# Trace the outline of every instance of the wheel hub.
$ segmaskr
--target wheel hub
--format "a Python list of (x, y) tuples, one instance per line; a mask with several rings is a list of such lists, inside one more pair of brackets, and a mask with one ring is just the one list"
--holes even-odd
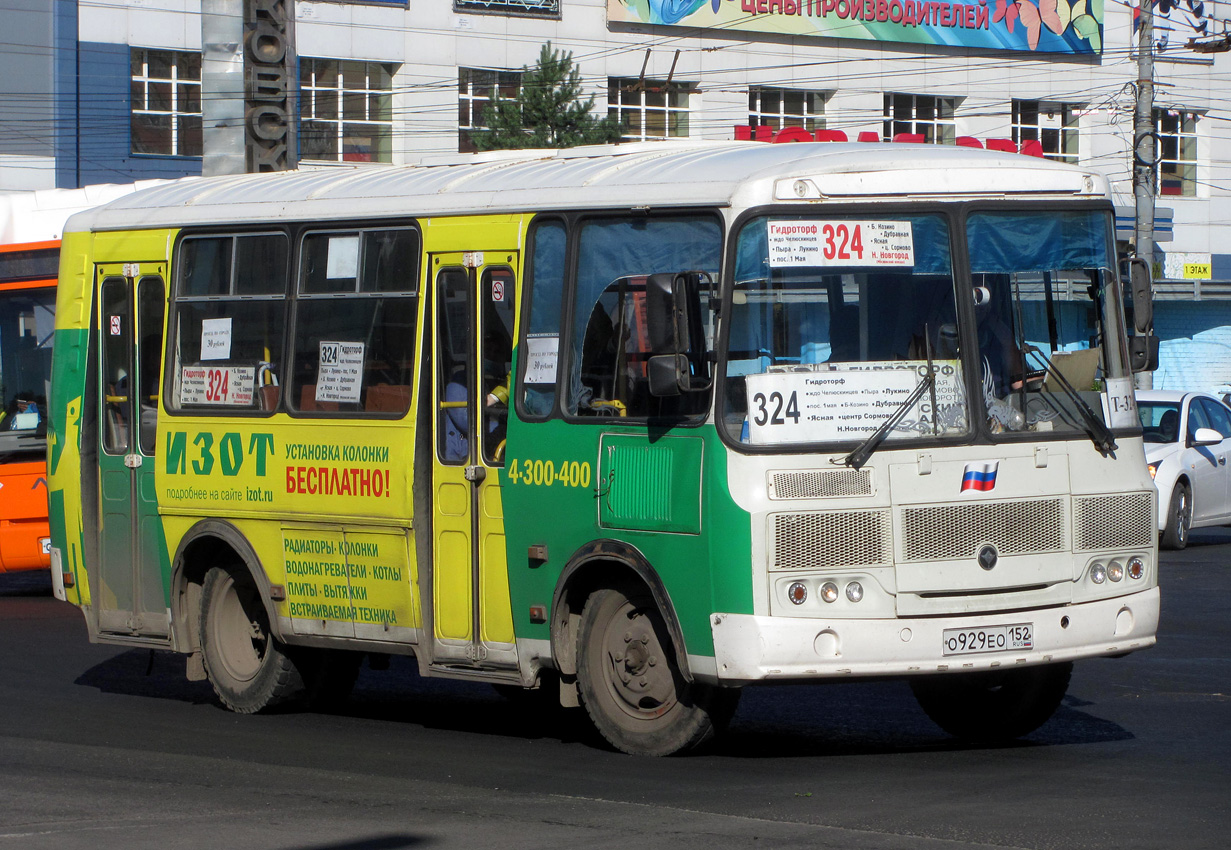
[(664, 654), (650, 619), (629, 604), (617, 619), (624, 622), (624, 629), (611, 629), (606, 645), (606, 652), (609, 689), (619, 706), (630, 714), (642, 718), (660, 716), (675, 704), (674, 682), (669, 667), (661, 663)]

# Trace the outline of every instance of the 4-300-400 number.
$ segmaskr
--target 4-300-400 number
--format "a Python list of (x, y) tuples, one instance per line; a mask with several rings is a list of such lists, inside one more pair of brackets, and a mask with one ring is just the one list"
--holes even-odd
[(519, 483), (537, 486), (559, 486), (587, 488), (591, 485), (592, 473), (590, 462), (564, 461), (558, 463), (548, 460), (525, 460), (511, 459), (507, 464), (505, 476), (508, 481), (515, 484)]

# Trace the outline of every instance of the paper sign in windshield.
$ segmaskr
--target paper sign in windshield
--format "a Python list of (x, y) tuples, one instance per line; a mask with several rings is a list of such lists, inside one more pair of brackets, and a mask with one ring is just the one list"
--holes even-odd
[(202, 320), (201, 343), (201, 360), (223, 360), (231, 358), (232, 321), (230, 317), (207, 319)]
[[(926, 375), (927, 363), (919, 361), (895, 361), (871, 363), (823, 364), (796, 371), (779, 371), (747, 375), (748, 441), (754, 445), (862, 440), (871, 435), (898, 410)], [(935, 389), (936, 411), (932, 405), (932, 394), (927, 392), (911, 406), (889, 437), (917, 437), (966, 429), (961, 379), (956, 360), (933, 361), (937, 374)]]
[(254, 392), (256, 368), (248, 366), (211, 367), (207, 366), (183, 366), (180, 373), (179, 395), (180, 405), (207, 405), (252, 406), (254, 402)]
[(769, 221), (768, 226), (769, 263), (771, 267), (799, 266), (816, 267), (909, 267), (914, 265), (912, 222), (905, 221), (803, 220), (799, 221)]
[(525, 376), (525, 384), (554, 384), (556, 380), (556, 374), (558, 354), (558, 335), (550, 334), (548, 335), (529, 335), (526, 340), (527, 358), (527, 364)]
[(314, 399), (319, 402), (359, 402), (361, 394), (365, 344), (361, 342), (321, 341), (320, 346), (318, 376)]

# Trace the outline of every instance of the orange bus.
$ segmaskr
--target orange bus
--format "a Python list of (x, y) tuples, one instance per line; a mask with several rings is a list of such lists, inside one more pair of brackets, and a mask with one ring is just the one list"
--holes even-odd
[(46, 471), (46, 414), (50, 383), (54, 325), (56, 283), (60, 244), (58, 240), (0, 245), (0, 455), (0, 572), (41, 569), (50, 567), (50, 549)]
[(70, 216), (135, 191), (167, 182), (160, 179), (127, 184), (100, 184), (77, 189), (55, 189), (0, 194), (0, 573), (48, 568), (51, 564), (48, 528), (47, 447), (46, 430), (60, 245), (64, 224)]

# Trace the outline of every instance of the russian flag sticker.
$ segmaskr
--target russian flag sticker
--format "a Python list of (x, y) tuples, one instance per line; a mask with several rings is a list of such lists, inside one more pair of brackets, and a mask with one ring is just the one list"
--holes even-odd
[(990, 491), (994, 489), (996, 482), (998, 466), (998, 461), (983, 463), (966, 463), (962, 480), (961, 493), (969, 490), (984, 491)]

